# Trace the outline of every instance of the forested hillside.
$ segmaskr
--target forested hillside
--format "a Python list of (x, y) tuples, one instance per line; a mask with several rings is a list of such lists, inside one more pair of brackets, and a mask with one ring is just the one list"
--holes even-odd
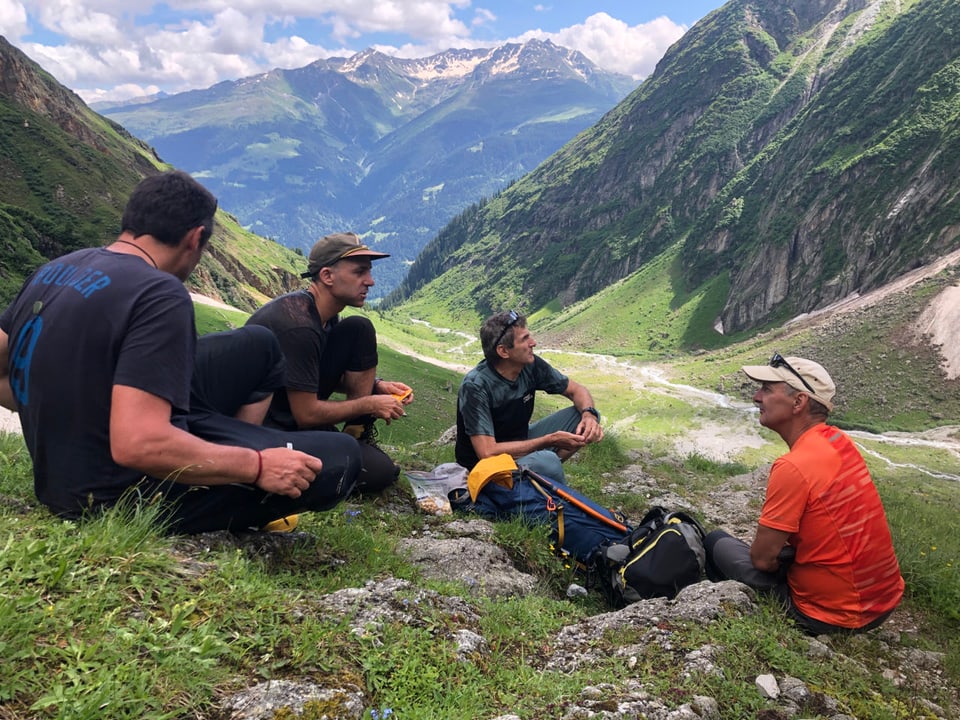
[[(0, 247), (0, 303), (5, 304), (21, 286), (23, 279), (42, 262), (78, 248), (105, 244), (117, 234), (122, 210), (129, 192), (144, 175), (168, 167), (149, 147), (116, 124), (93, 112), (72, 92), (59, 84), (46, 72), (0, 36), (0, 231), (4, 240)], [(289, 249), (245, 231), (221, 206), (213, 241), (187, 286), (195, 290), (248, 309), (294, 285), (305, 261)]]

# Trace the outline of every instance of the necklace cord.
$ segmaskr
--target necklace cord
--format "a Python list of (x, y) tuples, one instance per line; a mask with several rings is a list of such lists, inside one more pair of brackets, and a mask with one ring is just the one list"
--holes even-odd
[(135, 243), (120, 239), (116, 239), (115, 243), (128, 245), (133, 247), (137, 249), (145, 255), (147, 259), (151, 262), (154, 268), (158, 269), (158, 264), (149, 252), (145, 249)]

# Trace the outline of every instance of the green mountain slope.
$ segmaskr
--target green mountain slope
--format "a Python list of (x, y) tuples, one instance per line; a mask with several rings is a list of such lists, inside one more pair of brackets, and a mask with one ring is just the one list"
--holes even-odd
[[(690, 312), (689, 347), (730, 341), (711, 329), (715, 326), (733, 335), (821, 307), (854, 292), (864, 292), (957, 246), (960, 224), (957, 125), (959, 44), (952, 29), (960, 25), (960, 5), (946, 0), (849, 2), (800, 0), (779, 3), (734, 0), (696, 25), (665, 55), (654, 74), (632, 95), (520, 182), (457, 217), (424, 249), (405, 281), (385, 302), (472, 322), (495, 309), (554, 310), (582, 300), (656, 261), (668, 273), (676, 305), (701, 295), (701, 310)], [(676, 262), (660, 257), (679, 248)], [(620, 312), (643, 313), (639, 303)]]
[[(135, 138), (117, 124), (91, 111), (75, 94), (58, 84), (51, 76), (0, 37), (0, 231), (5, 241), (0, 245), (0, 300), (4, 305), (20, 287), (24, 278), (45, 260), (82, 247), (102, 245), (118, 234), (120, 217), (129, 192), (144, 175), (167, 167), (146, 144)], [(211, 248), (188, 283), (190, 289), (248, 309), (294, 285), (303, 261), (295, 252), (243, 230), (232, 217), (220, 209)]]

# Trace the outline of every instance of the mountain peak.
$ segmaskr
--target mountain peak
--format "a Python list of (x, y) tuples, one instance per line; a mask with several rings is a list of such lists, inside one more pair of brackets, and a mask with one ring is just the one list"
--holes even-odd
[(584, 80), (603, 71), (578, 51), (556, 45), (550, 40), (531, 39), (523, 43), (507, 43), (493, 47), (472, 49), (456, 48), (422, 58), (401, 58), (387, 55), (374, 48), (367, 48), (345, 59), (332, 59), (314, 64), (328, 68), (333, 62), (339, 72), (359, 82), (366, 82), (379, 77), (381, 72), (388, 71), (418, 82), (455, 81), (466, 80), (479, 71), (484, 78), (529, 70), (541, 72), (548, 68), (552, 72), (564, 67)]

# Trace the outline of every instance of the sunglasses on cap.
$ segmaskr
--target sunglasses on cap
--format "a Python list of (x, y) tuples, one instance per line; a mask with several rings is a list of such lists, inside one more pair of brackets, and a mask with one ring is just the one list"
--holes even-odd
[(501, 331), (497, 338), (496, 342), (494, 343), (494, 347), (496, 347), (500, 344), (506, 333), (506, 332), (518, 322), (520, 317), (516, 311), (512, 310), (507, 314), (507, 323)]
[(816, 393), (809, 383), (801, 375), (779, 352), (775, 352), (768, 363), (770, 367), (777, 368), (781, 367), (786, 369), (800, 380), (803, 385), (811, 394), (816, 395)]

